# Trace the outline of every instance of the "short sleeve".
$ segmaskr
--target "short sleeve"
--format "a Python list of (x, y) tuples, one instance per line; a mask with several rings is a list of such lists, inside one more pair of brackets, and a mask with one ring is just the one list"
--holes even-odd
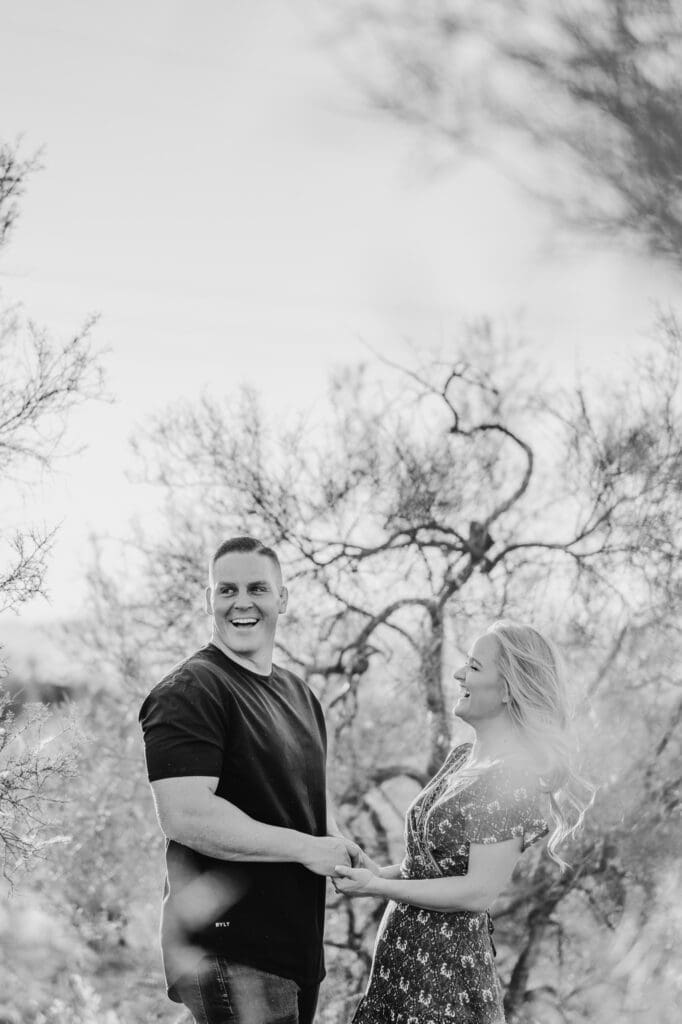
[(193, 671), (186, 671), (170, 680), (162, 682), (152, 690), (141, 707), (139, 718), (143, 733), (148, 777), (150, 782), (166, 778), (193, 776), (220, 777), (226, 747), (227, 715), (222, 703)]
[(464, 819), (464, 831), (467, 842), (477, 844), (489, 844), (501, 842), (517, 837), (522, 839), (522, 851), (549, 832), (543, 808), (543, 796), (534, 780), (527, 778), (510, 778), (500, 771), (492, 770), (473, 782), (461, 795), (460, 810)]

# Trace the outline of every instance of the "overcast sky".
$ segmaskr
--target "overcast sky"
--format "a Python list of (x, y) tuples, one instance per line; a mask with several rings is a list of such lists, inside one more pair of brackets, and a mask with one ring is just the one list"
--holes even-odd
[(21, 611), (25, 620), (75, 613), (83, 594), (84, 539), (92, 529), (123, 534), (128, 516), (150, 499), (126, 478), (129, 436), (152, 411), (204, 387), (229, 396), (243, 381), (259, 387), (267, 407), (281, 414), (324, 400), (325, 382), (333, 366), (368, 356), (362, 341), (393, 355), (405, 337), (427, 346), (447, 340), (464, 318), (485, 314), (520, 327), (555, 373), (571, 373), (577, 361), (589, 371), (606, 371), (642, 344), (658, 302), (667, 306), (679, 299), (679, 281), (670, 269), (611, 247), (559, 233), (549, 213), (487, 167), (470, 163), (432, 175), (415, 131), (372, 114), (317, 37), (308, 4), (282, 0), (86, 3), (79, 0), (0, 0), (0, 135), (9, 141), (23, 134), (25, 152), (44, 146), (44, 170), (31, 181), (13, 241), (3, 254), (0, 281), (5, 300), (22, 300), (31, 316), (60, 338), (73, 331), (91, 311), (102, 314), (95, 336), (109, 351), (105, 363), (115, 404), (85, 409), (73, 418), (72, 442), (88, 441), (88, 449), (41, 486), (21, 515), (64, 522), (49, 576), (52, 605), (36, 602)]

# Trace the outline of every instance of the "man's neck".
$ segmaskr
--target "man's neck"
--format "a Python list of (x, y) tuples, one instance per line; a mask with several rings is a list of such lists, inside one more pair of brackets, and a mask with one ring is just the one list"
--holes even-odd
[(272, 670), (272, 656), (266, 654), (252, 658), (246, 657), (233, 651), (217, 636), (214, 631), (211, 636), (211, 643), (223, 652), (228, 658), (250, 671), (259, 675), (268, 676)]

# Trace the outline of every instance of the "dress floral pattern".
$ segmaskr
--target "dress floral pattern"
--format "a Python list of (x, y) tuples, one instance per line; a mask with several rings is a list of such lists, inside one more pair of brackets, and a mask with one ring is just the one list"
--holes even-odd
[[(504, 1024), (501, 988), (494, 963), (494, 953), (489, 930), (490, 919), (486, 912), (435, 912), (391, 900), (380, 924), (368, 988), (355, 1014), (353, 1024)], [(410, 806), (405, 820), (406, 855), (401, 866), (401, 878), (418, 879), (467, 874), (470, 843), (496, 843), (519, 835), (524, 849), (549, 831), (542, 812), (543, 800), (536, 777), (528, 768), (497, 765), (472, 773), (465, 765), (472, 746), (465, 743), (453, 749), (442, 768)]]

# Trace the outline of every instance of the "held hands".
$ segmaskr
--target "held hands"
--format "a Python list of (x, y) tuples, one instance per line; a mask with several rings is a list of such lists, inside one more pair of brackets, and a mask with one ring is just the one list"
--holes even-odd
[(359, 855), (358, 859), (352, 862), (351, 866), (355, 868), (365, 868), (372, 872), (374, 875), (381, 876), (381, 867), (361, 849), (359, 849)]
[(310, 837), (302, 862), (308, 869), (317, 874), (329, 876), (336, 891), (349, 896), (365, 896), (380, 895), (379, 888), (382, 882), (381, 869), (355, 842), (341, 835), (319, 837)]
[(362, 858), (367, 861), (378, 870), (374, 871), (371, 867), (350, 867), (342, 864), (336, 865), (333, 883), (336, 891), (351, 897), (372, 896), (381, 896), (381, 877), (376, 864), (362, 853)]
[(302, 863), (311, 871), (316, 874), (328, 876), (334, 876), (339, 864), (348, 866), (359, 863), (360, 858), (363, 854), (359, 847), (351, 840), (341, 836), (324, 836), (320, 837), (310, 837)]

